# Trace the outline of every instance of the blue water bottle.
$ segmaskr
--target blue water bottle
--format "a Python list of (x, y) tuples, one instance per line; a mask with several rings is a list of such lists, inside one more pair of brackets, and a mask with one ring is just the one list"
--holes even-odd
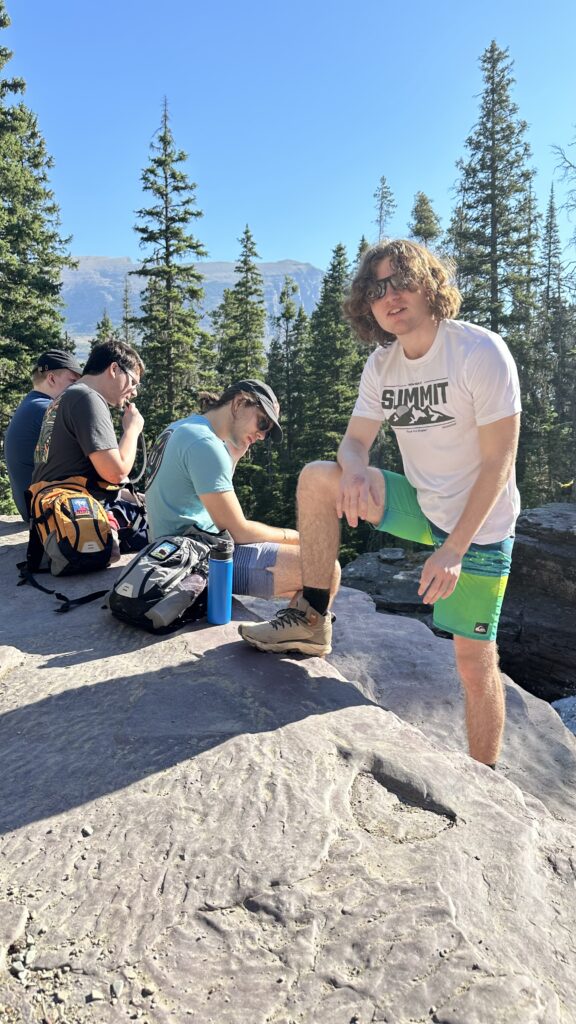
[(234, 543), (231, 537), (223, 537), (218, 540), (212, 548), (209, 558), (207, 616), (208, 623), (222, 625), (231, 621), (232, 605), (233, 555)]

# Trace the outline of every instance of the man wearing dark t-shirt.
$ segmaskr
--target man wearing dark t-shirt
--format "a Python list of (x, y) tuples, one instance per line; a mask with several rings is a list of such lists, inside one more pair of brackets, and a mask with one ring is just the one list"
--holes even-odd
[(34, 452), (40, 431), (44, 414), (50, 403), (81, 376), (82, 368), (72, 353), (56, 348), (43, 353), (38, 359), (32, 373), (33, 388), (25, 397), (15, 411), (8, 426), (4, 440), (4, 452), (13, 499), (23, 520), (29, 521), (25, 493), (30, 485), (34, 468)]
[[(94, 348), (89, 357), (80, 380), (55, 400), (45, 414), (35, 453), (35, 466), (32, 482), (63, 480), (72, 476), (88, 476), (89, 488), (99, 498), (99, 490), (95, 483), (97, 478), (119, 487), (131, 471), (136, 457), (137, 443), (144, 421), (133, 401), (144, 369), (143, 363), (134, 349), (118, 341), (109, 341)], [(117, 441), (109, 406), (124, 409), (122, 421), (123, 436)]]

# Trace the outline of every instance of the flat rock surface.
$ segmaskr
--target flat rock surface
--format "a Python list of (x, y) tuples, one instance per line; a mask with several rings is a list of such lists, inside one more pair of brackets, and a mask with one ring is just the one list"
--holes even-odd
[[(416, 621), (377, 613), (367, 594), (344, 589), (337, 599), (334, 651), (324, 660), (259, 654), (241, 643), (234, 622), (222, 628), (196, 624), (168, 638), (156, 638), (121, 625), (96, 603), (55, 615), (55, 598), (16, 583), (15, 563), (24, 556), (22, 526), (6, 517), (0, 520), (0, 587), (4, 599), (0, 639), (0, 1021), (78, 1024), (130, 1021), (218, 1024), (533, 1024), (573, 1024), (576, 913), (576, 740), (549, 706), (507, 681), (508, 723), (502, 761), (496, 774), (470, 760), (465, 751), (462, 702), (450, 644)], [(110, 584), (116, 571), (92, 576), (42, 582), (73, 597)], [(271, 604), (249, 599), (234, 605), (235, 620), (268, 614)]]

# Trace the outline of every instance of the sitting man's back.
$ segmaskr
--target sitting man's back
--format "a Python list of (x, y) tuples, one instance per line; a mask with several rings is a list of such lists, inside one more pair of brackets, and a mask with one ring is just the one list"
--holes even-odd
[(81, 376), (82, 368), (72, 353), (63, 350), (53, 349), (43, 353), (38, 359), (32, 373), (33, 389), (26, 395), (13, 414), (4, 438), (4, 449), (8, 475), (14, 501), (23, 520), (27, 522), (29, 518), (25, 494), (30, 485), (34, 469), (34, 453), (40, 432), (44, 415), (51, 402)]

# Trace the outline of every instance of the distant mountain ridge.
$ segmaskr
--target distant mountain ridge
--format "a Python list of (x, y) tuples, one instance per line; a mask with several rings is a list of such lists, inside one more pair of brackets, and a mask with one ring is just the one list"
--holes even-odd
[[(94, 335), (97, 323), (106, 311), (114, 324), (119, 325), (122, 319), (122, 306), (125, 281), (128, 280), (131, 300), (134, 312), (139, 312), (139, 297), (145, 281), (137, 276), (126, 276), (138, 269), (138, 264), (127, 258), (91, 257), (77, 257), (78, 269), (66, 269), (62, 275), (62, 294), (65, 306), (66, 328), (69, 334), (79, 342)], [(286, 275), (292, 277), (298, 286), (301, 302), (308, 315), (312, 312), (319, 298), (323, 272), (310, 264), (291, 260), (257, 264), (263, 278), (266, 307), (270, 316), (277, 315), (279, 308), (279, 298)], [(196, 264), (204, 278), (204, 298), (202, 306), (206, 323), (209, 315), (221, 302), (224, 289), (233, 287), (236, 279), (233, 262), (205, 262)]]

